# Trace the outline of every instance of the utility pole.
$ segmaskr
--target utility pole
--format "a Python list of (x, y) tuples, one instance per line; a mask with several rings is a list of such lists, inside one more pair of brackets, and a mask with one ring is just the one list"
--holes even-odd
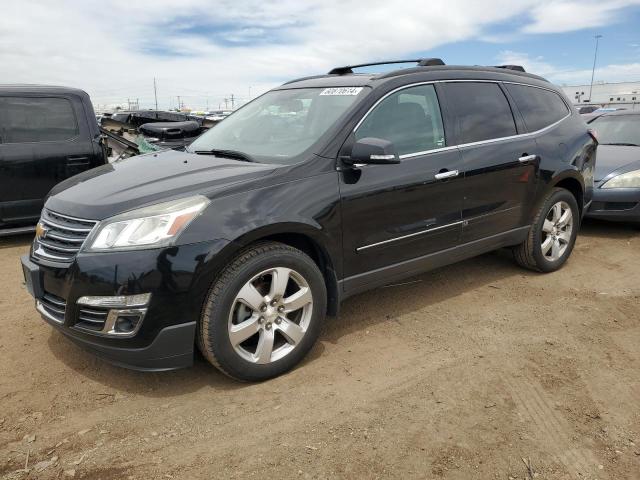
[(228, 109), (228, 98), (224, 98), (225, 108), (226, 109)]
[(156, 82), (156, 78), (154, 77), (153, 81), (154, 87), (155, 106), (156, 113), (158, 111), (158, 107), (157, 92)]
[(177, 96), (178, 104), (178, 111), (181, 111), (182, 107), (181, 106), (180, 96)]
[(234, 107), (234, 96), (232, 92), (231, 97), (231, 108), (233, 111)]
[(597, 56), (598, 51), (599, 39), (603, 37), (604, 36), (599, 34), (594, 36), (595, 40), (596, 40), (593, 65), (591, 81), (590, 85), (589, 96), (589, 102), (592, 103), (592, 90), (594, 79), (595, 70), (596, 66)]

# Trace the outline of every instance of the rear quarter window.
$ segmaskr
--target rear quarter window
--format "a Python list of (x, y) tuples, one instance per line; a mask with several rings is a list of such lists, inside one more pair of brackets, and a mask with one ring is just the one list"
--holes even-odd
[(26, 143), (69, 140), (77, 136), (79, 132), (76, 117), (71, 102), (65, 98), (53, 97), (15, 97), (0, 97), (0, 137), (3, 143)]
[(510, 84), (504, 84), (516, 103), (524, 119), (526, 125), (529, 131), (537, 131), (555, 123), (565, 117), (569, 114), (569, 110), (566, 104), (557, 93), (539, 88), (522, 85)]

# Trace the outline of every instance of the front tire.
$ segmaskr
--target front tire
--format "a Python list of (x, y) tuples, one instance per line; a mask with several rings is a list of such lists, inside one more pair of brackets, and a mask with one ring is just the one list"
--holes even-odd
[(212, 285), (204, 306), (197, 334), (198, 346), (207, 360), (228, 376), (245, 381), (261, 381), (277, 376), (293, 368), (311, 349), (320, 333), (326, 312), (326, 288), (322, 274), (313, 260), (300, 250), (277, 242), (256, 244), (239, 253), (224, 269)]
[(545, 273), (555, 271), (562, 267), (569, 257), (573, 249), (580, 226), (580, 211), (576, 200), (572, 193), (562, 188), (554, 188), (544, 199), (536, 214), (525, 241), (514, 248), (514, 256), (518, 264), (526, 268)]

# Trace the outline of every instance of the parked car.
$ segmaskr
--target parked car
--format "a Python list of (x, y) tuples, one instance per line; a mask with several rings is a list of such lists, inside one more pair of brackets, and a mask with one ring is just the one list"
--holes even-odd
[(136, 129), (145, 124), (164, 122), (162, 123), (179, 122), (194, 121), (201, 125), (203, 124), (203, 119), (195, 115), (191, 115), (187, 113), (169, 111), (155, 110), (138, 110), (134, 111), (118, 111), (109, 116), (102, 119), (101, 126), (108, 130), (116, 132), (122, 130)]
[(582, 114), (590, 114), (597, 110), (601, 109), (602, 107), (598, 105), (584, 105), (586, 106), (581, 106), (577, 107), (579, 113)]
[(27, 287), (36, 299), (36, 308), (47, 322), (76, 342), (115, 363), (138, 369), (170, 369), (192, 365), (196, 343), (206, 358), (227, 375), (249, 381), (268, 379), (292, 368), (306, 355), (320, 334), (325, 315), (338, 315), (340, 302), (354, 294), (502, 247), (511, 247), (520, 266), (548, 273), (562, 267), (571, 253), (585, 207), (591, 201), (596, 142), (561, 90), (537, 76), (506, 68), (445, 66), (439, 59), (425, 59), (415, 67), (375, 74), (353, 74), (353, 67), (339, 67), (324, 75), (291, 81), (260, 96), (199, 137), (183, 151), (168, 150), (111, 164), (58, 184), (47, 201), (30, 254), (22, 258)]
[(616, 111), (626, 110), (626, 108), (622, 107), (602, 107), (597, 109), (590, 113), (592, 113), (597, 115), (601, 114), (608, 113)]
[(105, 163), (106, 156), (93, 108), (89, 97), (84, 91), (62, 87), (39, 86), (0, 85), (0, 235), (19, 233), (33, 230), (43, 207), (45, 197), (54, 185), (67, 178)]
[(619, 110), (602, 115), (592, 120), (589, 124), (596, 132), (599, 141), (598, 152), (598, 161), (595, 171), (595, 185), (593, 202), (588, 212), (589, 217), (640, 224), (640, 111)]
[(231, 110), (214, 110), (216, 111), (211, 111), (206, 113), (205, 116), (206, 119), (214, 122), (217, 123), (223, 120), (231, 114), (234, 112)]
[(196, 121), (185, 121), (183, 122), (166, 122), (150, 123), (144, 124), (139, 127), (139, 131), (149, 143), (160, 148), (181, 148), (190, 143), (205, 130)]

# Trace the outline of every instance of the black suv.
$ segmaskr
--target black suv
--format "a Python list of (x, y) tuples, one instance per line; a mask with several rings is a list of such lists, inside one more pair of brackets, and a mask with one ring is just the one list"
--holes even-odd
[(94, 111), (89, 96), (83, 91), (71, 88), (43, 86), (0, 85), (0, 235), (32, 231), (40, 215), (47, 193), (60, 181), (106, 162), (106, 157)]
[(329, 74), (292, 81), (259, 96), (193, 142), (184, 152), (170, 151), (145, 155), (106, 165), (63, 182), (54, 189), (46, 202), (30, 255), (22, 258), (27, 285), (43, 318), (73, 340), (109, 360), (135, 369), (170, 369), (192, 365), (196, 344), (207, 359), (224, 373), (241, 380), (261, 380), (283, 373), (298, 363), (317, 340), (326, 314), (337, 315), (341, 301), (356, 293), (502, 247), (511, 247), (519, 264), (545, 273), (561, 268), (572, 251), (582, 216), (592, 196), (596, 141), (560, 90), (543, 79), (512, 68), (444, 66), (438, 59), (426, 59), (414, 67), (379, 74), (354, 74), (351, 66), (334, 69)]

